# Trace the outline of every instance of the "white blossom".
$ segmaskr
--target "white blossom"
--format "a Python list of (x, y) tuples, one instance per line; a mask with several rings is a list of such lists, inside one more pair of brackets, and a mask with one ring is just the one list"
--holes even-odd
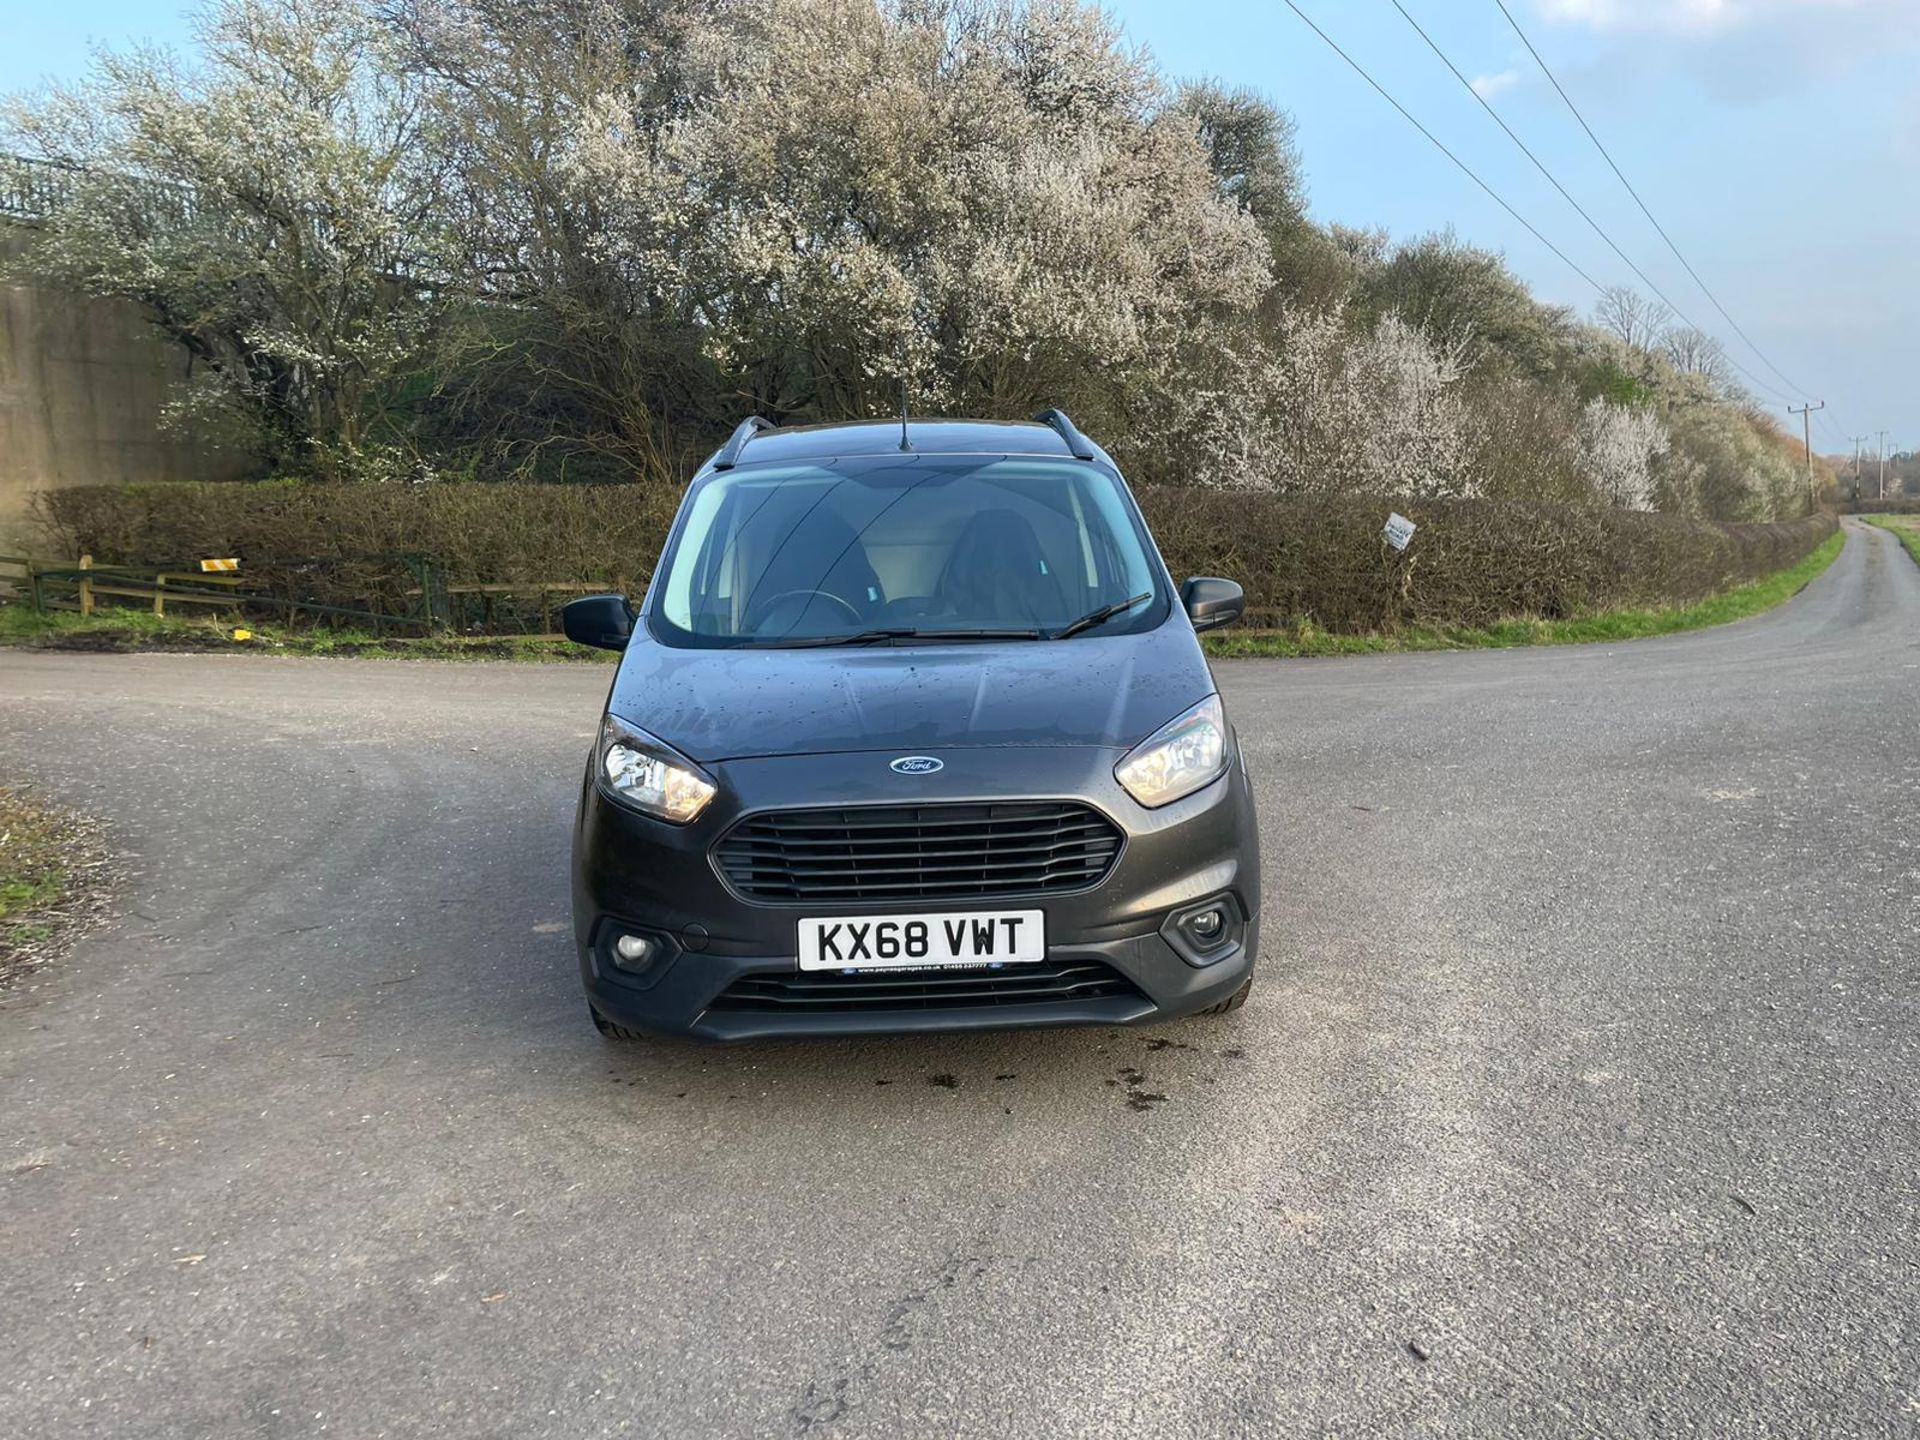
[(1583, 408), (1579, 430), (1580, 457), (1599, 495), (1607, 504), (1643, 511), (1654, 508), (1655, 490), (1654, 463), (1671, 448), (1670, 435), (1656, 413), (1647, 408), (1615, 404), (1596, 396)]
[(1267, 423), (1250, 430), (1255, 448), (1240, 459), (1230, 483), (1307, 492), (1354, 492), (1413, 497), (1477, 498), (1483, 487), (1474, 467), (1471, 418), (1461, 391), (1468, 336), (1440, 340), (1391, 312), (1370, 328), (1356, 328), (1344, 306), (1325, 309), (1289, 308), (1281, 312), (1272, 351), (1248, 358), (1257, 368), (1257, 404)]

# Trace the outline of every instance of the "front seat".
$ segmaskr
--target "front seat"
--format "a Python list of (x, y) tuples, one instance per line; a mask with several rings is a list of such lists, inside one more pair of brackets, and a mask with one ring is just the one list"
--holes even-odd
[(957, 619), (985, 626), (1025, 628), (1057, 623), (1066, 618), (1062, 589), (1029, 522), (1013, 510), (1003, 508), (980, 511), (969, 519), (949, 554), (937, 591)]

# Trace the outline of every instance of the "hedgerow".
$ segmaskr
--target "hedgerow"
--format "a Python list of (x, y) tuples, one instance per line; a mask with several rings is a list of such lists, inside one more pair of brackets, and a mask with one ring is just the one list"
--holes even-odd
[[(1426, 624), (1483, 624), (1510, 618), (1561, 619), (1608, 609), (1686, 604), (1797, 562), (1835, 529), (1830, 515), (1779, 523), (1725, 523), (1593, 506), (1478, 500), (1411, 501), (1342, 494), (1313, 496), (1148, 486), (1138, 496), (1173, 576), (1215, 573), (1246, 587), (1251, 623), (1280, 627), (1304, 620), (1334, 632), (1355, 633)], [(311, 602), (408, 612), (424, 559), (444, 585), (589, 583), (639, 593), (650, 576), (678, 497), (664, 486), (565, 486), (504, 483), (407, 486), (322, 484), (98, 486), (48, 492), (35, 502), (52, 551), (92, 555), (99, 564), (178, 566), (211, 556), (236, 556), (252, 589)], [(1381, 525), (1395, 508), (1416, 522), (1416, 536), (1404, 555), (1382, 545)]]

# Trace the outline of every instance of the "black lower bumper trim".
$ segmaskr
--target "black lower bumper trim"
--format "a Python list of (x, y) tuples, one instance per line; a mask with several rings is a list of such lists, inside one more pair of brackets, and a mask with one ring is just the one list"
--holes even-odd
[(891, 972), (796, 972), (746, 974), (736, 979), (707, 1008), (718, 1011), (773, 1013), (850, 1013), (1023, 1006), (1109, 999), (1147, 999), (1135, 984), (1100, 961), (1082, 960), (972, 968)]

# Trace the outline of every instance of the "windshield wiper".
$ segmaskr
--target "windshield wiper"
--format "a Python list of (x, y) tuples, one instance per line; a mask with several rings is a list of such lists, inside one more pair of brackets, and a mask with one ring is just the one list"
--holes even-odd
[(864, 645), (904, 639), (947, 640), (1041, 639), (1043, 634), (1038, 629), (926, 629), (900, 627), (872, 629), (840, 635), (808, 636), (769, 642), (764, 648), (805, 648), (850, 645)]
[(1152, 598), (1152, 592), (1144, 592), (1098, 608), (1069, 623), (1048, 638), (1056, 640), (1066, 639), (1101, 624)]

